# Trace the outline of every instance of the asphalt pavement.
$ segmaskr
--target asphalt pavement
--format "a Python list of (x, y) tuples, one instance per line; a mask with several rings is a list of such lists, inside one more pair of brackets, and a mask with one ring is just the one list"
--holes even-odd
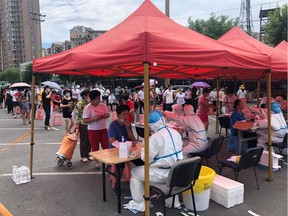
[[(52, 131), (45, 131), (42, 120), (35, 120), (35, 138), (33, 168), (33, 179), (28, 183), (17, 185), (12, 181), (12, 166), (15, 165), (19, 166), (23, 165), (29, 167), (30, 159), (30, 137), (29, 135), (17, 144), (11, 145), (26, 133), (30, 131), (30, 125), (23, 125), (20, 118), (14, 119), (6, 110), (0, 109), (0, 202), (15, 216), (52, 216), (57, 215), (68, 216), (82, 216), (90, 215), (109, 216), (117, 214), (117, 196), (113, 194), (111, 187), (107, 184), (107, 202), (102, 202), (102, 172), (94, 170), (94, 162), (84, 163), (80, 162), (79, 145), (76, 146), (72, 160), (73, 166), (71, 170), (68, 170), (64, 167), (57, 167), (54, 162), (56, 157), (56, 153), (60, 146), (61, 141), (65, 132), (64, 125), (60, 126), (55, 126)], [(260, 188), (260, 190), (257, 190), (253, 169), (242, 170), (239, 175), (238, 181), (244, 184), (244, 203), (235, 206), (228, 209), (210, 200), (209, 207), (206, 211), (198, 212), (199, 215), (208, 216), (233, 215), (237, 216), (252, 215), (248, 213), (249, 209), (257, 215), (266, 216), (276, 215), (277, 216), (287, 216), (287, 165), (286, 162), (281, 170), (273, 173), (273, 181), (269, 182), (265, 180), (268, 176), (268, 171), (257, 166), (257, 171)], [(122, 204), (128, 203), (129, 200), (124, 198), (131, 196), (128, 182), (122, 184)], [(215, 132), (215, 116), (209, 116), (210, 125), (208, 135), (212, 140), (218, 136)], [(151, 209), (151, 215), (156, 215), (155, 212), (162, 211), (161, 201), (153, 198), (152, 202), (154, 206)], [(226, 158), (232, 154), (226, 151), (226, 139), (218, 159)], [(234, 179), (233, 171), (227, 169), (222, 172), (223, 176)], [(181, 209), (168, 209), (167, 215), (180, 215)], [(216, 162), (213, 158), (209, 160), (209, 164), (217, 173), (218, 171)], [(135, 215), (128, 210), (122, 209), (122, 215)], [(144, 215), (142, 212), (137, 215)]]

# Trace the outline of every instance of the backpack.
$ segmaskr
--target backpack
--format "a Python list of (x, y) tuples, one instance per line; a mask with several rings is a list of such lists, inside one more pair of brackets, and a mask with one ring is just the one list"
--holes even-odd
[(13, 98), (9, 92), (8, 91), (6, 98), (8, 100), (12, 100), (12, 98)]

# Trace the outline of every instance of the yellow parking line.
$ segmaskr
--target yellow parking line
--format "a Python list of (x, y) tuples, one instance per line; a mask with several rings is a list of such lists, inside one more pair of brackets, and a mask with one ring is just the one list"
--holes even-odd
[(0, 205), (0, 211), (1, 215), (6, 216), (13, 216), (4, 206), (1, 202)]

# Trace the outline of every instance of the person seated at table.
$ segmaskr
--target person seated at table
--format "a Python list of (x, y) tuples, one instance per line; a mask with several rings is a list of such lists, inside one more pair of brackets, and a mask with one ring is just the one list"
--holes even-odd
[[(149, 139), (149, 167), (150, 165), (149, 177), (151, 182), (160, 183), (166, 183), (170, 169), (177, 161), (183, 159), (182, 148), (182, 140), (180, 135), (175, 129), (169, 128), (165, 125), (165, 121), (160, 111), (154, 110), (149, 115), (149, 124), (150, 128), (154, 133)], [(145, 177), (144, 166), (138, 166), (131, 169), (130, 189), (131, 193), (133, 199), (127, 204), (127, 208), (142, 212), (146, 211), (145, 210), (145, 204), (143, 195), (144, 193), (144, 183)], [(175, 198), (175, 202), (174, 207), (179, 207), (180, 205), (177, 195)], [(141, 148), (141, 157), (144, 161), (144, 152)], [(172, 198), (170, 199), (166, 199), (168, 205), (172, 202)]]
[(184, 125), (187, 132), (188, 132), (189, 139), (185, 142), (184, 140), (183, 154), (185, 158), (188, 154), (189, 153), (193, 153), (200, 152), (206, 150), (208, 146), (207, 133), (204, 125), (200, 118), (194, 113), (194, 109), (192, 105), (186, 105), (184, 108), (184, 112), (185, 116), (181, 116), (168, 111), (163, 112), (163, 116), (167, 118), (168, 120), (172, 120), (180, 124)]
[[(123, 137), (125, 142), (128, 141), (132, 141), (132, 147), (134, 147), (135, 146), (137, 142), (132, 130), (130, 121), (129, 120), (129, 113), (130, 109), (128, 105), (121, 105), (116, 108), (117, 118), (117, 119), (110, 123), (108, 130), (109, 145), (110, 149), (115, 147), (111, 144), (116, 141), (121, 142)], [(143, 160), (139, 159), (137, 159), (131, 162), (137, 166), (142, 165), (144, 165), (144, 164)], [(115, 166), (120, 166), (121, 170), (120, 168), (121, 176), (122, 176), (125, 165), (123, 164), (118, 164)], [(116, 194), (118, 193), (117, 188), (117, 182), (114, 189), (114, 193)]]
[(233, 112), (233, 108), (234, 102), (237, 98), (233, 92), (233, 89), (229, 88), (228, 88), (225, 90), (225, 94), (222, 99), (222, 110), (221, 110), (223, 114), (228, 113), (229, 113)]
[(113, 148), (112, 143), (117, 140), (118, 142), (122, 142), (122, 137), (124, 137), (124, 141), (132, 141), (132, 147), (134, 147), (135, 146), (137, 142), (135, 137), (134, 136), (131, 126), (131, 122), (129, 120), (129, 115), (130, 109), (128, 105), (121, 105), (116, 108), (117, 118), (117, 119), (110, 123), (108, 131), (109, 142), (110, 148)]
[[(233, 127), (236, 122), (246, 120), (244, 115), (243, 112), (244, 106), (243, 102), (239, 99), (236, 99), (234, 102), (234, 107), (233, 105), (234, 111), (231, 115), (230, 120), (230, 130), (232, 135), (237, 138), (238, 136), (238, 129), (236, 129)], [(248, 132), (244, 131), (243, 134), (243, 138), (254, 137), (256, 136), (257, 138), (257, 134), (254, 132)], [(248, 148), (256, 147), (257, 142), (256, 138), (255, 140), (252, 140), (248, 141)]]
[[(272, 104), (271, 102), (271, 142), (280, 143), (283, 141), (285, 135), (288, 131), (287, 129), (287, 125), (282, 112), (280, 106), (277, 102), (273, 102)], [(266, 149), (268, 147), (267, 142), (268, 144), (268, 119), (266, 118), (267, 119), (262, 119), (257, 121), (257, 125), (261, 128), (259, 129), (266, 129), (264, 130), (257, 130), (258, 137), (257, 144), (257, 145), (262, 146)], [(273, 147), (272, 150), (274, 152)]]

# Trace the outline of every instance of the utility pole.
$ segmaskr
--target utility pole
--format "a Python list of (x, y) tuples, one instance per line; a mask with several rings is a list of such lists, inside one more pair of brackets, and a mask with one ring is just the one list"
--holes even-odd
[(250, 0), (241, 0), (240, 18), (240, 27), (250, 35), (252, 35), (252, 33), (254, 30), (253, 24), (252, 22), (252, 18), (251, 7)]
[[(167, 17), (170, 17), (170, 0), (165, 0), (165, 13)], [(167, 88), (170, 83), (170, 79), (169, 78), (165, 78), (164, 81), (164, 89), (166, 86)]]

